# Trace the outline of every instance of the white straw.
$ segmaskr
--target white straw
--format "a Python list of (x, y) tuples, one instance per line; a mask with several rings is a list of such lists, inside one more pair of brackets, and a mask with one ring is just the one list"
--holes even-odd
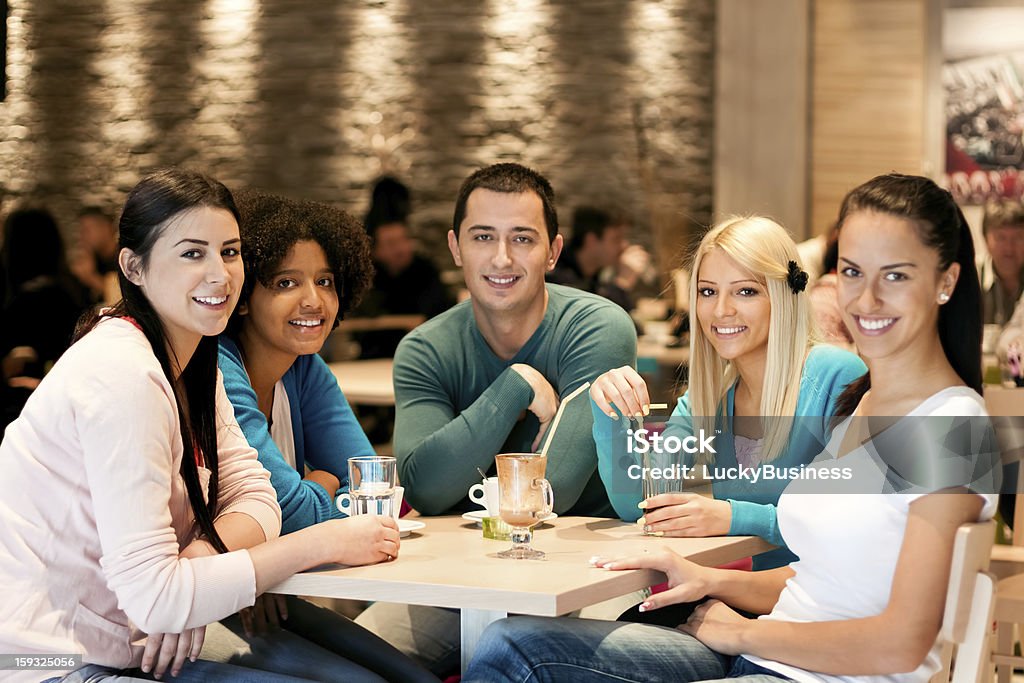
[(546, 457), (547, 452), (561, 417), (566, 406), (571, 400), (590, 387), (590, 382), (586, 382), (572, 392), (561, 401), (548, 433), (547, 437), (540, 452), (541, 456)]
[(652, 403), (647, 407), (651, 410), (667, 409), (669, 404), (665, 403)]

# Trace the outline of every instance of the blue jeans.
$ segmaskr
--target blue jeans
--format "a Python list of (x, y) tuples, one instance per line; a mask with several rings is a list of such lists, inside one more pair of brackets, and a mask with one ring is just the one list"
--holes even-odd
[[(199, 661), (185, 663), (177, 678), (166, 672), (162, 680), (189, 683), (298, 683), (304, 681), (342, 680), (363, 683), (380, 683), (384, 681), (437, 682), (436, 678), (379, 638), (341, 615), (303, 600), (288, 596), (288, 619), (282, 622), (282, 627), (263, 635), (246, 636), (237, 615), (209, 625)], [(61, 679), (61, 683), (127, 683), (131, 681), (153, 680), (152, 676), (137, 670), (118, 670), (88, 664)]]
[(403, 683), (436, 683), (436, 677), (379, 637), (338, 613), (292, 596), (287, 596), (288, 619), (282, 622), (282, 629), (263, 636), (245, 636), (240, 618), (235, 615), (209, 626), (201, 657), (208, 660), (243, 666), (248, 668), (305, 677), (316, 680), (375, 681), (399, 681)]
[(531, 617), (512, 617), (494, 623), (487, 628), (463, 679), (464, 683), (482, 682), (489, 683), (539, 683), (571, 680), (575, 683), (637, 683), (713, 681), (737, 676), (750, 683), (776, 683), (787, 679), (754, 666), (742, 658), (737, 659), (714, 652), (694, 638), (675, 629), (645, 624)]
[[(186, 662), (178, 676), (173, 678), (168, 671), (162, 680), (177, 683), (286, 683), (315, 683), (311, 679), (299, 678), (250, 669), (223, 663), (198, 660), (194, 662)], [(155, 681), (152, 675), (144, 673), (139, 669), (120, 670), (93, 664), (88, 664), (60, 678), (47, 679), (42, 683), (135, 683), (141, 681)]]

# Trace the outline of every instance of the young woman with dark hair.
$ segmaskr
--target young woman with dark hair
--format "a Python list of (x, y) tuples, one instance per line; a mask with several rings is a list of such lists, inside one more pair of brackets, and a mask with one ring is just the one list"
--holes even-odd
[[(4, 473), (0, 486), (0, 651), (24, 654), (79, 653), (83, 667), (58, 672), (55, 680), (80, 681), (149, 679), (169, 671), (183, 681), (278, 681), (294, 677), (199, 659), (207, 625), (253, 604), (255, 597), (295, 573), (327, 562), (352, 563), (376, 561), (398, 554), (398, 531), (392, 520), (384, 520), (374, 540), (355, 548), (338, 542), (345, 532), (331, 521), (280, 539), (280, 511), (268, 476), (239, 430), (217, 372), (217, 341), (238, 298), (243, 280), (237, 210), (225, 186), (201, 174), (171, 168), (145, 177), (129, 194), (120, 223), (119, 276), (123, 299), (82, 326), (78, 339), (46, 376), (0, 445)], [(298, 677), (321, 679), (324, 670), (308, 668), (315, 646), (295, 642), (288, 670)], [(380, 680), (361, 667), (334, 656), (332, 675), (364, 680)], [(38, 680), (40, 672), (23, 672), (17, 679)]]
[[(778, 500), (778, 523), (784, 539), (799, 559), (788, 566), (752, 573), (698, 567), (666, 549), (628, 558), (594, 560), (596, 566), (611, 570), (649, 568), (667, 573), (671, 589), (651, 597), (648, 609), (711, 596), (679, 627), (513, 617), (490, 626), (463, 681), (638, 681), (659, 680), (702, 681), (735, 678), (766, 683), (791, 680), (803, 683), (925, 683), (939, 668), (939, 634), (955, 533), (961, 524), (991, 517), (996, 504), (992, 480), (930, 486), (897, 480), (878, 463), (883, 443), (905, 429), (918, 436), (931, 416), (953, 428), (929, 436), (935, 443), (897, 439), (896, 450), (928, 468), (927, 446), (939, 444), (954, 452), (991, 458), (991, 432), (970, 420), (985, 416), (980, 390), (980, 287), (973, 271), (973, 248), (968, 228), (950, 195), (925, 178), (893, 174), (873, 179), (850, 193), (840, 215), (839, 305), (869, 368), (867, 379), (847, 390), (841, 402), (848, 417), (835, 427), (828, 445), (810, 468), (849, 467), (854, 481), (795, 479)], [(755, 620), (742, 617), (734, 608), (763, 615)]]
[(333, 329), (369, 287), (373, 272), (366, 235), (357, 221), (342, 211), (321, 203), (296, 201), (256, 191), (238, 191), (246, 279), (238, 306), (220, 340), (219, 362), (238, 423), (270, 475), (282, 509), (282, 533), (288, 533), (328, 519), (355, 521), (341, 514), (334, 503), (341, 487), (347, 484), (347, 458), (375, 453), (326, 363), (317, 355)]
[[(340, 488), (348, 488), (347, 458), (375, 454), (327, 364), (317, 355), (332, 330), (368, 287), (372, 273), (367, 237), (359, 223), (345, 212), (322, 203), (297, 201), (250, 190), (237, 193), (246, 277), (239, 304), (220, 343), (219, 363), (238, 424), (269, 474), (282, 510), (282, 535), (296, 532), (332, 519), (342, 532), (335, 542), (356, 548), (372, 543), (383, 522), (372, 516), (346, 517), (334, 504)], [(265, 634), (282, 629), (315, 642), (322, 648), (357, 662), (388, 680), (415, 681), (436, 679), (384, 641), (339, 614), (292, 596), (264, 595), (253, 609), (223, 622), (238, 638), (229, 640), (228, 662), (261, 656)], [(356, 565), (381, 561), (371, 556)]]

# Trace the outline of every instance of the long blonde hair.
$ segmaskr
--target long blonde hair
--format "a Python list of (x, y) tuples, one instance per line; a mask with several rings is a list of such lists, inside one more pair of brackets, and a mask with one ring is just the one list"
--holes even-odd
[[(704, 334), (697, 318), (698, 277), (703, 260), (713, 249), (720, 249), (754, 277), (766, 290), (771, 305), (764, 380), (761, 396), (761, 416), (792, 418), (795, 414), (804, 359), (815, 338), (807, 292), (795, 293), (787, 281), (790, 260), (801, 265), (795, 243), (784, 228), (765, 216), (731, 217), (720, 223), (704, 235), (693, 256), (690, 292), (690, 345), (689, 400), (695, 428), (704, 428), (707, 433), (714, 433), (716, 419), (728, 391), (738, 379), (738, 371), (734, 365), (720, 357)], [(778, 457), (787, 444), (792, 420), (764, 420), (763, 461), (768, 462)]]

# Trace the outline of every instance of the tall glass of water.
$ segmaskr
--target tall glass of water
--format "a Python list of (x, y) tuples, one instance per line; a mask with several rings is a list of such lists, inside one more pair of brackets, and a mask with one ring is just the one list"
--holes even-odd
[(349, 487), (351, 515), (360, 515), (367, 514), (398, 517), (394, 510), (396, 478), (396, 458), (388, 456), (357, 456), (348, 459), (350, 489)]

